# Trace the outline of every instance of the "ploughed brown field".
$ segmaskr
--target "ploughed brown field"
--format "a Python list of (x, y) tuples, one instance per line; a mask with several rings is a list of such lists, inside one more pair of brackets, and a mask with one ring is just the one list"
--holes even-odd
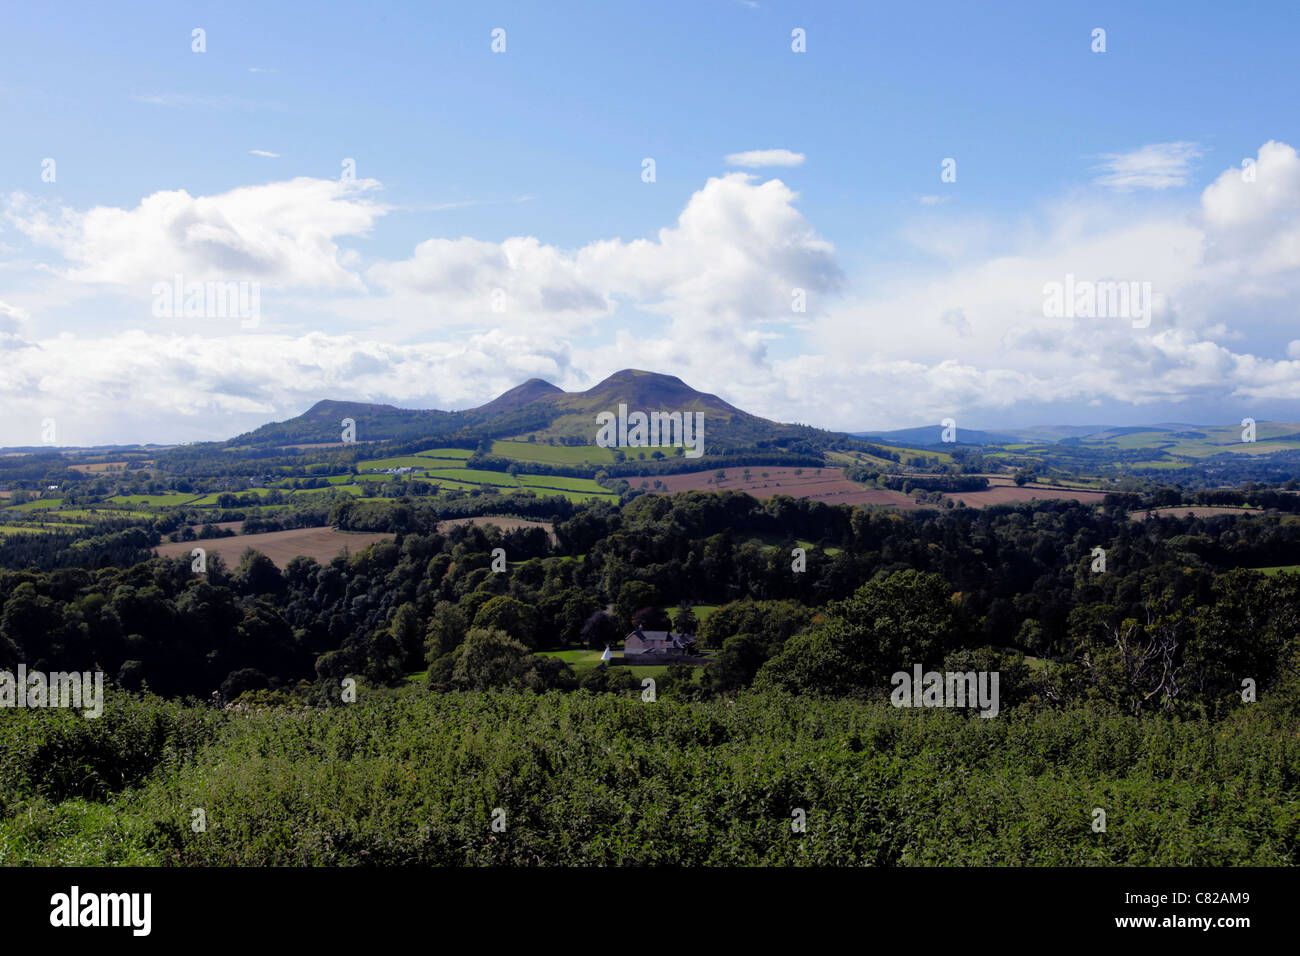
[(983, 491), (946, 494), (946, 497), (963, 502), (966, 507), (987, 507), (992, 505), (1021, 503), (1037, 499), (1059, 499), (1099, 505), (1105, 498), (1104, 492), (1045, 486), (1040, 487), (1028, 486), (1019, 487), (1012, 484), (995, 486)]
[[(243, 526), (243, 521), (230, 521), (226, 522), (217, 522), (214, 526), (221, 530), (232, 530), (237, 532)], [(202, 529), (205, 525), (201, 524), (191, 525), (193, 530), (196, 534), (200, 533)]]
[(316, 527), (282, 531), (180, 542), (164, 542), (155, 549), (157, 554), (168, 557), (189, 557), (193, 548), (201, 547), (209, 554), (220, 554), (227, 567), (234, 568), (245, 550), (251, 547), (265, 554), (282, 570), (296, 556), (308, 556), (324, 564), (347, 548), (352, 553), (358, 552), (376, 541), (395, 536), (383, 533), (342, 532), (329, 527)]
[[(1259, 515), (1265, 513), (1260, 509), (1254, 509), (1235, 507), (1197, 506), (1184, 506), (1153, 509), (1151, 513), (1157, 516), (1183, 517), (1190, 514), (1196, 517), (1212, 517), (1218, 515), (1252, 514)], [(1145, 520), (1147, 511), (1136, 511), (1130, 513), (1129, 517), (1134, 520)]]
[(441, 519), (438, 528), (442, 530), (450, 526), (470, 524), (480, 526), (494, 525), (505, 531), (516, 530), (521, 528), (536, 527), (542, 528), (554, 539), (553, 523), (545, 521), (518, 518), (512, 517), (477, 516), (452, 519)]
[[(920, 507), (913, 499), (898, 492), (881, 489), (870, 489), (846, 480), (840, 467), (806, 467), (802, 469), (756, 466), (751, 466), (748, 481), (744, 476), (745, 468), (725, 468), (723, 480), (715, 479), (717, 469), (660, 476), (639, 476), (626, 478), (632, 488), (638, 489), (644, 481), (648, 492), (669, 494), (690, 491), (742, 491), (756, 498), (765, 499), (780, 494), (821, 501), (828, 504), (883, 505), (906, 509), (914, 509)], [(662, 482), (660, 489), (653, 486), (656, 478)]]
[(127, 462), (123, 461), (116, 462), (95, 463), (83, 464), (68, 464), (67, 469), (72, 470), (89, 473), (100, 473), (125, 469)]

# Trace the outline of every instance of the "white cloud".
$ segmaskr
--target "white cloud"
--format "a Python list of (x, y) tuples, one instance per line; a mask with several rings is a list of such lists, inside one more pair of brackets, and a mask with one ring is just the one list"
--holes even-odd
[(259, 149), (253, 149), (248, 152), (252, 155), (269, 158), (279, 158), (280, 154)]
[(395, 402), (414, 407), (458, 408), (478, 404), (532, 376), (561, 380), (567, 373), (567, 350), (541, 339), (495, 331), (453, 342), (401, 345), (316, 333), (296, 337), (264, 333), (240, 334), (217, 338), (204, 334), (155, 334), (133, 329), (118, 335), (81, 337), (67, 335), (9, 350), (0, 366), (0, 394), (6, 397), (6, 416), (0, 426), (0, 444), (36, 444), (42, 418), (57, 419), (61, 444), (83, 444), (133, 440), (166, 441), (227, 438), (264, 423), (297, 414), (321, 398)]
[[(1259, 150), (1253, 183), (1231, 166), (1196, 198), (1176, 202), (1090, 196), (1050, 204), (1032, 217), (983, 221), (969, 216), (935, 231), (929, 211), (898, 230), (902, 269), (886, 263), (847, 291), (835, 250), (797, 210), (797, 195), (779, 180), (737, 173), (710, 179), (688, 199), (676, 220), (645, 239), (606, 238), (565, 250), (528, 235), (492, 242), (470, 237), (433, 237), (418, 243), (407, 258), (362, 267), (336, 242), (364, 234), (383, 212), (365, 188), (305, 179), (205, 197), (159, 192), (131, 210), (47, 211), (19, 199), (10, 213), (25, 235), (66, 255), (69, 278), (128, 284), (174, 271), (219, 271), (239, 252), (284, 284), (300, 283), (299, 319), (335, 323), (333, 330), (299, 333), (276, 315), (251, 335), (237, 329), (40, 336), (36, 318), (0, 330), (0, 399), (13, 414), (0, 427), (0, 442), (28, 444), (41, 416), (59, 417), (61, 438), (70, 441), (223, 437), (296, 412), (322, 397), (357, 398), (421, 407), (475, 405), (535, 374), (568, 388), (584, 387), (627, 365), (666, 371), (758, 414), (840, 428), (899, 427), (953, 418), (989, 426), (1027, 406), (1163, 406), (1191, 401), (1241, 417), (1268, 402), (1300, 402), (1300, 341), (1293, 330), (1300, 283), (1300, 159), (1288, 144), (1267, 143)], [(1044, 282), (1077, 279), (1149, 281), (1156, 301), (1151, 325), (1142, 329), (1123, 319), (1048, 319), (1043, 310)], [(47, 323), (50, 303), (26, 291), (21, 300)], [(808, 292), (809, 312), (791, 313), (793, 288)], [(504, 290), (506, 313), (491, 311), (491, 292)], [(342, 288), (357, 292), (341, 299), (323, 294)]]
[(21, 323), (26, 322), (30, 317), (28, 311), (0, 300), (0, 331), (15, 331)]
[(1248, 180), (1241, 168), (1225, 170), (1203, 193), (1201, 203), (1202, 218), (1211, 232), (1213, 243), (1208, 251), (1210, 259), (1221, 265), (1225, 260), (1242, 275), (1256, 277), (1290, 272), (1300, 268), (1300, 156), (1287, 144), (1270, 141), (1261, 146), (1253, 170), (1253, 179)]
[[(979, 244), (957, 244), (948, 260), (931, 273), (883, 280), (868, 293), (833, 306), (827, 316), (807, 329), (808, 355), (775, 364), (779, 374), (817, 380), (816, 400), (806, 402), (807, 416), (845, 427), (920, 424), (947, 415), (992, 417), (1023, 404), (1105, 402), (1137, 406), (1198, 400), (1213, 405), (1212, 395), (1245, 403), (1300, 400), (1300, 347), (1276, 339), (1290, 329), (1300, 281), (1300, 157), (1286, 144), (1268, 143), (1259, 151), (1256, 182), (1243, 182), (1240, 168), (1226, 170), (1191, 208), (1136, 208), (1132, 201), (1063, 203), (1050, 208), (1042, 227), (1022, 230), (998, 253), (984, 252)], [(1068, 273), (1080, 280), (1149, 282), (1156, 305), (1150, 327), (1141, 330), (1125, 319), (1047, 318), (1043, 308), (1045, 282), (1063, 281)], [(978, 226), (956, 225), (977, 235)], [(931, 242), (919, 228), (917, 242)]]
[[(596, 241), (573, 251), (560, 250), (531, 237), (515, 237), (496, 244), (468, 238), (425, 240), (408, 260), (374, 265), (366, 275), (371, 282), (392, 295), (383, 312), (391, 317), (394, 304), (420, 302), (425, 316), (430, 312), (447, 324), (473, 324), (488, 327), (543, 324), (550, 331), (570, 330), (612, 313), (619, 304), (690, 320), (726, 316), (746, 322), (791, 318), (793, 290), (802, 287), (813, 300), (836, 289), (841, 279), (832, 244), (820, 238), (794, 205), (798, 195), (776, 179), (760, 183), (750, 174), (736, 173), (711, 179), (691, 197), (675, 225), (660, 230), (654, 239)], [(494, 300), (503, 310), (493, 311)]]
[(34, 243), (55, 249), (71, 266), (61, 274), (71, 281), (145, 287), (180, 273), (189, 281), (247, 279), (271, 285), (302, 285), (325, 289), (362, 288), (351, 258), (334, 240), (366, 234), (385, 209), (367, 196), (380, 185), (372, 180), (342, 181), (299, 178), (290, 181), (238, 188), (215, 196), (192, 196), (184, 190), (157, 192), (143, 199), (135, 209), (96, 207), (84, 212), (63, 208), (55, 214), (22, 193), (10, 197), (8, 219)]
[(725, 158), (725, 163), (730, 166), (741, 166), (749, 168), (772, 167), (795, 167), (803, 164), (806, 158), (804, 154), (795, 152), (785, 149), (768, 149), (766, 150), (753, 150), (729, 154)]
[(1190, 177), (1191, 163), (1203, 153), (1196, 143), (1180, 141), (1147, 145), (1129, 153), (1105, 154), (1102, 162), (1097, 168), (1104, 173), (1094, 179), (1095, 183), (1123, 192), (1138, 189), (1150, 189), (1157, 190), (1186, 185)]

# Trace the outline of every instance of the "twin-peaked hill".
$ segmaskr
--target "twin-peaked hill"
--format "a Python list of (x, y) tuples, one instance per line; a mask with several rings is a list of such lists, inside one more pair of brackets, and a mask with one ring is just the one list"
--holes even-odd
[[(987, 432), (958, 428), (955, 444), (941, 442), (942, 426), (850, 435), (799, 425), (778, 423), (743, 411), (715, 395), (697, 391), (675, 376), (626, 368), (584, 391), (567, 392), (539, 378), (530, 379), (478, 407), (456, 411), (403, 409), (391, 405), (325, 400), (293, 419), (266, 425), (223, 444), (225, 450), (273, 456), (288, 445), (338, 445), (346, 418), (355, 423), (355, 439), (366, 446), (378, 443), (389, 447), (357, 452), (359, 457), (409, 454), (423, 447), (450, 445), (488, 452), (482, 467), (504, 468), (514, 453), (487, 446), (488, 441), (514, 439), (552, 445), (595, 445), (598, 414), (626, 405), (628, 411), (704, 413), (704, 459), (657, 463), (654, 473), (692, 467), (708, 470), (733, 464), (860, 465), (867, 469), (929, 471), (951, 467), (971, 471), (1006, 468), (1081, 477), (1129, 473), (1157, 480), (1195, 481), (1208, 486), (1246, 481), (1283, 481), (1300, 475), (1300, 423), (1259, 422), (1256, 441), (1243, 441), (1241, 425), (1203, 426), (1190, 425), (1059, 427)], [(613, 470), (640, 467), (631, 459)]]
[(531, 379), (476, 408), (457, 411), (403, 409), (390, 405), (324, 400), (294, 419), (263, 426), (226, 443), (231, 448), (258, 448), (339, 442), (344, 418), (355, 422), (355, 437), (359, 442), (424, 440), (447, 441), (518, 438), (573, 444), (594, 444), (597, 432), (596, 415), (603, 411), (617, 412), (620, 403), (630, 411), (702, 412), (705, 416), (705, 446), (710, 453), (735, 448), (785, 448), (810, 442), (819, 446), (835, 435), (805, 426), (778, 423), (744, 412), (715, 395), (697, 391), (675, 376), (628, 369), (617, 372), (586, 391), (567, 392), (542, 379)]

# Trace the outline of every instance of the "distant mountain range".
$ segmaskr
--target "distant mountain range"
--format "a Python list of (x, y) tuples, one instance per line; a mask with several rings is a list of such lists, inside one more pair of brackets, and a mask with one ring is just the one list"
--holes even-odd
[[(935, 425), (876, 432), (859, 432), (849, 433), (852, 437), (879, 443), (914, 447), (945, 444), (943, 437), (944, 425)], [(1027, 440), (1017, 435), (959, 428), (955, 430), (955, 442), (961, 444), (990, 445), (995, 444), (999, 445), (1017, 443)]]
[[(1201, 450), (1249, 445), (1242, 440), (1243, 428), (1240, 424), (1207, 426), (1182, 423), (1162, 423), (1142, 426), (1040, 426), (1008, 432), (994, 432), (956, 427), (955, 443), (965, 445), (1015, 445), (1038, 446), (1058, 444), (1106, 445), (1128, 449), (1147, 448), (1168, 450), (1174, 454), (1195, 454)], [(853, 438), (885, 444), (925, 447), (944, 445), (942, 425), (937, 425), (884, 431), (849, 433)], [(1255, 445), (1300, 442), (1300, 424), (1285, 422), (1257, 422), (1255, 428)], [(1255, 453), (1265, 453), (1264, 447), (1257, 447)]]

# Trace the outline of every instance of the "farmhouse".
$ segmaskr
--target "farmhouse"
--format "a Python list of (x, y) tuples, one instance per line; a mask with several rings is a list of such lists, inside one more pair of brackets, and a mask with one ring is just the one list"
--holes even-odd
[(652, 654), (664, 658), (689, 655), (694, 639), (692, 635), (665, 631), (649, 631), (638, 628), (626, 636), (624, 644), (624, 656)]

